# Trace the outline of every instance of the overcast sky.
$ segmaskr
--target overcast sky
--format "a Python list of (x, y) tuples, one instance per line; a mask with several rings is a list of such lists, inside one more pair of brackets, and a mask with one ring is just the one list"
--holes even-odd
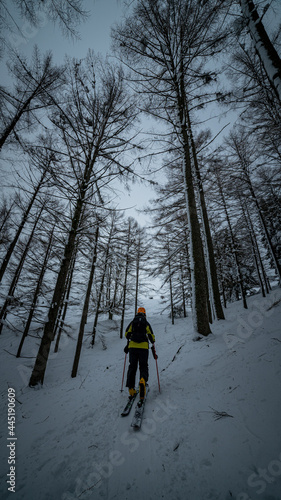
[[(53, 54), (54, 62), (58, 64), (63, 63), (66, 54), (74, 57), (81, 58), (85, 57), (89, 48), (93, 49), (97, 53), (112, 56), (111, 51), (110, 29), (113, 24), (121, 20), (124, 12), (124, 4), (123, 0), (84, 0), (82, 7), (90, 13), (88, 19), (77, 27), (80, 34), (80, 39), (71, 39), (64, 36), (58, 24), (54, 26), (52, 22), (47, 20), (43, 14), (39, 28), (34, 28), (25, 20), (21, 19), (17, 19), (18, 24), (24, 36), (17, 36), (7, 35), (9, 42), (22, 53), (30, 58), (35, 44), (37, 44), (41, 53), (51, 50)], [(117, 192), (119, 207), (123, 209), (129, 207), (142, 208), (144, 204), (149, 205), (149, 199), (155, 196), (153, 190), (147, 187), (138, 186), (134, 187), (130, 195), (123, 189)], [(235, 120), (234, 114), (228, 112), (224, 117), (218, 115), (223, 111), (215, 109), (208, 116), (214, 116), (212, 120), (207, 122), (206, 126), (211, 128), (213, 135), (216, 135), (219, 131), (229, 121), (231, 125), (226, 128), (225, 133), (228, 133)], [(149, 223), (148, 218), (140, 215), (133, 210), (129, 210), (127, 215), (132, 215), (138, 220), (141, 225)], [(0, 66), (2, 83), (6, 84), (6, 79), (7, 71), (5, 67), (5, 62), (3, 59)], [(149, 128), (144, 121), (144, 129)], [(161, 177), (163, 181), (163, 174)]]
[[(9, 43), (23, 54), (30, 58), (35, 44), (37, 45), (41, 53), (51, 50), (53, 54), (54, 63), (59, 64), (64, 62), (65, 55), (81, 58), (85, 57), (89, 48), (93, 49), (97, 53), (106, 54), (113, 57), (111, 53), (111, 46), (110, 31), (113, 24), (121, 20), (124, 12), (124, 3), (120, 0), (84, 0), (82, 8), (89, 12), (89, 16), (86, 21), (80, 24), (77, 28), (80, 35), (80, 39), (72, 39), (64, 36), (59, 25), (55, 25), (43, 15), (39, 27), (37, 28), (32, 27), (29, 22), (20, 18), (17, 18), (18, 25), (24, 35), (8, 35)], [(149, 218), (138, 213), (135, 209), (140, 209), (145, 205), (149, 205), (149, 200), (155, 196), (153, 190), (149, 187), (142, 186), (138, 184), (132, 187), (131, 194), (120, 185), (116, 191), (115, 205), (118, 204), (120, 209), (127, 209), (126, 213), (136, 218), (141, 225), (146, 225), (150, 223)], [(2, 83), (7, 83), (8, 73), (5, 64), (5, 60), (1, 60), (1, 67)], [(15, 10), (12, 15), (16, 15)]]
[[(27, 55), (31, 53), (35, 43), (44, 52), (48, 50), (52, 50), (55, 63), (62, 63), (65, 54), (80, 58), (86, 55), (88, 48), (92, 48), (96, 52), (100, 52), (105, 54), (110, 52), (110, 28), (113, 23), (121, 19), (124, 8), (120, 0), (83, 0), (83, 9), (89, 12), (89, 16), (86, 21), (77, 26), (80, 36), (80, 40), (75, 39), (71, 39), (63, 35), (58, 23), (55, 25), (46, 18), (44, 14), (40, 15), (40, 26), (36, 28), (32, 27), (28, 21), (21, 19), (16, 20), (24, 36), (8, 36), (11, 44)], [(14, 12), (11, 5), (11, 12)]]

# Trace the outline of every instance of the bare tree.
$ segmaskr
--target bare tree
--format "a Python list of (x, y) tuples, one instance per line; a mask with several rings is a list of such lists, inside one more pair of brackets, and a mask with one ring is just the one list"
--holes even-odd
[(14, 295), (15, 290), (21, 275), (22, 269), (34, 235), (37, 225), (39, 221), (44, 207), (42, 206), (37, 215), (30, 234), (24, 248), (10, 285), (7, 297), (2, 307), (0, 314), (0, 335), (2, 332), (3, 322), (6, 318), (8, 312), (8, 308)]
[[(48, 180), (48, 172), (53, 159), (53, 155), (45, 151), (39, 150), (33, 150), (32, 157), (30, 164), (30, 168), (40, 168), (41, 172), (40, 178), (36, 180), (31, 178), (30, 181), (32, 183), (31, 188), (31, 192), (28, 199), (26, 201), (26, 207), (25, 207), (20, 221), (17, 228), (14, 236), (8, 247), (7, 251), (3, 259), (0, 270), (0, 282), (2, 281), (3, 277), (8, 265), (16, 245), (24, 227), (27, 221), (31, 210), (41, 190), (45, 184)], [(27, 183), (24, 189), (28, 189)]]
[(185, 1), (176, 1), (140, 0), (137, 4), (132, 16), (121, 26), (113, 31), (113, 36), (124, 61), (135, 73), (134, 78), (147, 98), (146, 111), (172, 124), (182, 150), (182, 163), (184, 183), (183, 190), (185, 194), (191, 241), (190, 249), (193, 284), (193, 313), (195, 330), (204, 335), (208, 335), (210, 331), (208, 309), (208, 290), (206, 276), (206, 271), (194, 185), (192, 152), (187, 120), (187, 106), (189, 97), (194, 89), (206, 82), (206, 74), (203, 70), (202, 66), (206, 58), (215, 52), (224, 36), (217, 24), (217, 10), (222, 2), (216, 1), (202, 3), (191, 0)]
[(38, 118), (38, 111), (43, 108), (47, 108), (53, 105), (53, 100), (56, 92), (64, 84), (63, 75), (63, 68), (58, 68), (52, 64), (52, 56), (49, 52), (42, 59), (37, 48), (35, 48), (30, 65), (25, 58), (17, 54), (13, 55), (11, 60), (8, 65), (14, 79), (14, 89), (10, 91), (0, 86), (1, 112), (4, 126), (0, 134), (0, 150), (13, 132), (18, 139), (19, 125), (24, 117), (26, 118), (25, 125), (26, 129), (32, 123), (31, 114), (34, 122), (36, 113)]
[[(67, 276), (78, 236), (83, 230), (82, 222), (84, 209), (87, 204), (92, 204), (93, 210), (104, 203), (102, 192), (111, 181), (118, 175), (132, 173), (131, 166), (126, 164), (124, 153), (132, 146), (128, 132), (135, 118), (136, 108), (130, 96), (125, 92), (123, 80), (123, 72), (118, 68), (102, 63), (89, 54), (87, 61), (70, 61), (68, 70), (69, 92), (66, 107), (60, 107), (53, 117), (53, 122), (57, 126), (59, 134), (56, 150), (59, 157), (58, 166), (53, 172), (58, 188), (67, 198), (71, 206), (71, 221), (63, 256), (54, 291), (48, 315), (37, 357), (30, 380), (30, 387), (43, 382), (50, 348), (54, 335), (54, 330), (65, 288)], [(62, 164), (66, 167), (61, 169)]]
[(215, 176), (221, 203), (231, 239), (231, 256), (234, 256), (236, 267), (237, 279), (241, 292), (241, 296), (243, 301), (243, 305), (246, 310), (248, 308), (247, 304), (246, 295), (241, 268), (241, 264), (239, 259), (238, 250), (238, 244), (234, 234), (227, 204), (225, 193), (223, 188), (222, 173), (222, 165), (217, 162), (213, 162), (212, 169)]
[(76, 348), (75, 354), (71, 376), (72, 378), (76, 377), (79, 363), (85, 327), (87, 320), (89, 306), (90, 298), (92, 287), (96, 266), (97, 254), (97, 250), (99, 235), (99, 223), (97, 223), (95, 237), (91, 267), (88, 283), (84, 304), (81, 318)]
[[(77, 27), (79, 23), (87, 18), (88, 12), (83, 9), (83, 0), (47, 0), (38, 3), (37, 0), (1, 0), (0, 19), (2, 33), (0, 39), (2, 47), (10, 48), (16, 47), (23, 41), (30, 36), (30, 32), (34, 32), (49, 21), (59, 24), (63, 32), (68, 35), (74, 36), (78, 36)], [(23, 22), (19, 25), (17, 18), (19, 15)]]
[(98, 288), (97, 298), (95, 306), (95, 312), (94, 323), (93, 327), (91, 345), (93, 346), (95, 343), (96, 333), (96, 329), (100, 312), (100, 307), (103, 293), (104, 289), (104, 284), (107, 271), (108, 267), (110, 250), (111, 250), (112, 240), (115, 234), (116, 230), (116, 225), (115, 227), (116, 219), (116, 215), (113, 211), (109, 232), (105, 248), (104, 257), (102, 267), (102, 271), (100, 280)]
[(265, 237), (276, 272), (280, 286), (281, 286), (281, 267), (279, 263), (275, 248), (272, 242), (267, 225), (260, 203), (251, 178), (250, 171), (251, 166), (255, 159), (249, 147), (247, 137), (243, 130), (238, 131), (233, 131), (230, 135), (226, 143), (235, 159), (238, 167), (242, 175), (247, 188), (251, 196), (252, 201), (256, 208)]
[(47, 265), (50, 255), (51, 247), (52, 249), (53, 238), (55, 225), (51, 231), (44, 259), (39, 276), (38, 277), (37, 284), (34, 293), (29, 313), (21, 339), (17, 352), (17, 357), (20, 357), (22, 348), (25, 340), (28, 334), (30, 327), (34, 314), (38, 298), (41, 290), (43, 280), (47, 269)]
[(133, 222), (131, 218), (129, 218), (128, 222), (127, 237), (127, 241), (125, 245), (125, 267), (124, 274), (123, 293), (122, 308), (121, 313), (120, 336), (121, 340), (123, 338), (123, 334), (124, 320), (126, 304), (127, 288), (128, 275), (130, 262), (131, 262), (131, 258), (132, 234), (132, 229)]
[[(280, 102), (281, 102), (281, 60), (262, 23), (262, 19), (259, 15), (253, 0), (239, 0), (243, 16), (257, 52), (263, 65), (269, 80)], [(270, 4), (266, 4), (264, 12), (266, 11)]]

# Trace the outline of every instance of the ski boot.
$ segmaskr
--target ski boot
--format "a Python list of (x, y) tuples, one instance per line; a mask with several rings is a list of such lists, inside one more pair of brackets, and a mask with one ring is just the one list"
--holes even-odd
[(146, 392), (146, 383), (144, 378), (141, 378), (139, 384), (139, 388), (140, 400), (144, 400)]

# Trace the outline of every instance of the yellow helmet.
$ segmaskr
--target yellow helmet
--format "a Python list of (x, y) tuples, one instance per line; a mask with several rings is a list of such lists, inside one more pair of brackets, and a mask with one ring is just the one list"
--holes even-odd
[(146, 314), (146, 311), (144, 307), (139, 307), (137, 311), (137, 314), (142, 313), (142, 314)]

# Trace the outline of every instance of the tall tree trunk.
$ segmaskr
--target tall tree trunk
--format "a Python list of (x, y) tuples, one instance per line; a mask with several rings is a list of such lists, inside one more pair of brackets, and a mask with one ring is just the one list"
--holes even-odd
[(195, 170), (195, 174), (197, 178), (198, 186), (199, 190), (200, 204), (202, 212), (202, 218), (203, 222), (206, 241), (207, 259), (207, 265), (209, 269), (210, 283), (210, 287), (211, 291), (210, 296), (210, 300), (213, 299), (214, 306), (217, 319), (225, 319), (223, 309), (221, 303), (220, 296), (214, 252), (212, 238), (210, 228), (208, 215), (206, 205), (204, 192), (202, 180), (197, 157), (196, 147), (194, 141), (189, 113), (186, 105), (186, 112), (188, 127), (192, 150)]
[(260, 271), (255, 242), (253, 234), (253, 230), (252, 225), (250, 221), (249, 213), (246, 207), (244, 208), (243, 204), (241, 201), (240, 195), (239, 197), (242, 211), (243, 215), (247, 228), (249, 232), (252, 249), (252, 253), (255, 266), (259, 282), (263, 297), (266, 297), (264, 285)]
[(131, 242), (131, 222), (129, 218), (128, 238), (127, 240), (126, 257), (125, 272), (123, 290), (123, 295), (122, 310), (121, 314), (120, 335), (121, 340), (123, 337), (124, 317), (125, 315), (126, 300), (127, 286), (127, 282), (129, 266), (129, 254)]
[(11, 302), (11, 297), (13, 297), (17, 284), (19, 280), (20, 276), (25, 260), (28, 251), (30, 247), (31, 242), (33, 238), (35, 230), (41, 216), (44, 207), (42, 207), (36, 219), (27, 243), (16, 270), (8, 292), (8, 297), (5, 302), (0, 313), (0, 335), (2, 331), (3, 325), (1, 321), (6, 319), (7, 313), (7, 309)]
[(238, 257), (236, 244), (228, 211), (223, 191), (222, 186), (218, 173), (217, 174), (217, 180), (220, 194), (228, 226), (231, 238), (232, 248), (232, 250), (234, 257), (236, 265), (237, 274), (238, 282), (240, 287), (243, 304), (243, 306), (246, 310), (248, 308), (246, 298), (241, 270), (239, 261)]
[(111, 229), (110, 227), (110, 232), (107, 244), (105, 256), (105, 260), (103, 272), (101, 280), (96, 309), (92, 334), (92, 339), (91, 343), (92, 347), (95, 344), (96, 330), (98, 320), (99, 312), (102, 296), (104, 285), (105, 278), (108, 264), (108, 259), (110, 248), (114, 227), (114, 222), (112, 219)]
[(54, 352), (58, 352), (59, 345), (62, 332), (63, 331), (64, 323), (68, 307), (73, 277), (77, 252), (77, 246), (76, 247), (72, 259), (66, 283), (65, 291), (64, 296), (62, 300), (61, 305), (55, 327), (54, 332), (53, 340), (55, 339), (57, 330), (58, 328), (58, 332), (55, 345)]
[(192, 279), (192, 288), (193, 314), (195, 330), (206, 337), (211, 332), (209, 322), (208, 305), (207, 307), (208, 295), (206, 277), (206, 272), (203, 248), (198, 217), (192, 176), (190, 156), (189, 143), (186, 128), (182, 124), (182, 133), (184, 145), (184, 154), (183, 171), (185, 183), (185, 193), (190, 233), (190, 251), (191, 263), (190, 263)]
[(54, 337), (54, 329), (65, 291), (66, 282), (73, 255), (75, 248), (76, 238), (83, 206), (83, 202), (86, 190), (87, 182), (85, 182), (78, 199), (77, 199), (71, 226), (67, 242), (65, 246), (64, 253), (57, 279), (56, 284), (48, 314), (48, 319), (45, 325), (40, 345), (33, 370), (30, 378), (29, 385), (30, 387), (34, 387), (40, 383), (43, 384), (46, 367), (50, 350), (50, 347)]
[(279, 281), (279, 286), (281, 286), (281, 268), (273, 245), (271, 239), (267, 226), (262, 210), (259, 204), (259, 202), (257, 198), (251, 181), (249, 177), (248, 178), (248, 183), (249, 187), (252, 197), (257, 209), (262, 227), (264, 232), (269, 249), (272, 258), (276, 271)]
[(8, 209), (4, 217), (3, 216), (3, 220), (0, 228), (0, 234), (4, 228), (6, 223), (8, 220), (12, 210), (15, 204), (15, 201), (12, 201), (10, 208)]
[(32, 321), (36, 306), (38, 298), (46, 270), (48, 261), (53, 240), (53, 236), (55, 227), (53, 227), (49, 240), (47, 248), (41, 270), (33, 297), (32, 303), (27, 321), (25, 327), (17, 352), (16, 357), (20, 357), (25, 338), (27, 337), (29, 331), (30, 325)]
[(257, 260), (257, 264), (261, 270), (261, 279), (263, 284), (262, 288), (266, 289), (265, 290), (265, 293), (269, 294), (268, 282), (268, 278), (267, 278), (263, 262), (261, 256), (257, 239), (252, 221), (246, 204), (245, 206), (245, 210), (248, 223), (250, 229), (251, 237), (253, 241), (256, 256)]
[(180, 253), (180, 278), (182, 294), (182, 300), (183, 314), (185, 319), (187, 317), (186, 304), (186, 297), (184, 283), (183, 271), (182, 258), (182, 253)]
[(110, 317), (109, 319), (113, 320), (113, 310), (115, 309), (116, 305), (116, 300), (118, 289), (119, 283), (119, 279), (120, 271), (117, 267), (115, 275), (115, 284), (114, 288), (113, 297), (110, 306)]
[(30, 96), (22, 105), (18, 111), (14, 116), (2, 134), (0, 138), (0, 151), (9, 136), (13, 131), (16, 125), (22, 116), (27, 110), (31, 102), (34, 98), (38, 92), (38, 88), (36, 88), (36, 89)]
[(171, 317), (172, 325), (174, 325), (174, 312), (173, 293), (172, 278), (171, 267), (171, 263), (170, 250), (169, 239), (167, 242), (168, 260), (168, 267), (169, 283), (170, 295), (170, 299)]
[(90, 297), (93, 281), (96, 266), (97, 254), (97, 249), (99, 234), (99, 224), (96, 229), (95, 238), (95, 243), (90, 273), (88, 283), (84, 304), (81, 318), (78, 336), (75, 354), (71, 376), (72, 378), (76, 377), (79, 363), (82, 345), (85, 327), (87, 320), (89, 305)]
[(194, 325), (196, 331), (204, 336), (210, 335), (211, 331), (209, 323), (208, 302), (208, 286), (206, 280), (206, 271), (203, 247), (197, 211), (194, 187), (193, 182), (191, 157), (190, 148), (190, 140), (188, 134), (186, 122), (185, 90), (184, 73), (181, 74), (179, 83), (175, 75), (175, 85), (177, 92), (177, 98), (178, 112), (180, 123), (180, 133), (182, 141), (184, 157), (183, 166), (184, 187), (190, 235), (190, 248), (192, 287), (192, 305)]
[(35, 189), (27, 208), (23, 215), (22, 219), (15, 235), (11, 243), (10, 244), (1, 266), (0, 271), (0, 282), (1, 282), (13, 252), (23, 228), (27, 220), (29, 214), (44, 180), (47, 173), (47, 167), (43, 173)]
[(241, 10), (245, 20), (256, 50), (259, 56), (271, 85), (280, 102), (281, 102), (281, 60), (270, 39), (264, 27), (261, 19), (258, 14), (253, 0), (240, 0)]
[(136, 282), (135, 301), (135, 315), (137, 314), (138, 304), (138, 297), (139, 279), (140, 261), (140, 247), (141, 243), (140, 241), (140, 237), (139, 237), (137, 249), (136, 269)]

